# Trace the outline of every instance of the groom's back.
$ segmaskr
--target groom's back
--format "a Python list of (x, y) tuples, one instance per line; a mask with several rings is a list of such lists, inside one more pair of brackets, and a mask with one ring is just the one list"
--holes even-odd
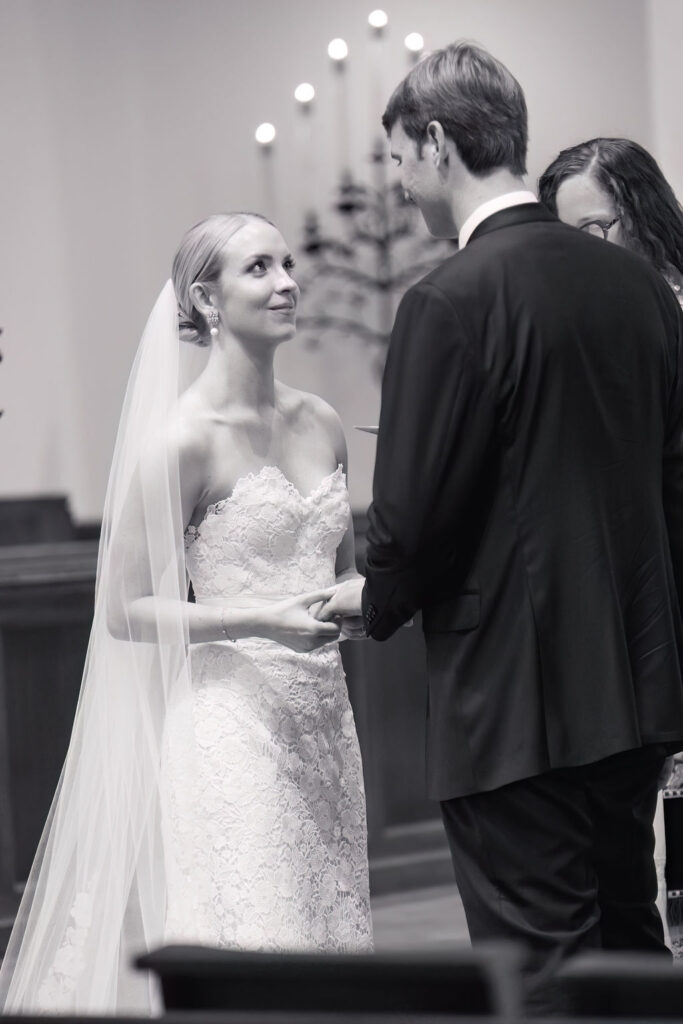
[[(581, 507), (593, 501), (615, 503), (614, 485), (631, 493), (635, 507), (648, 500), (661, 513), (661, 457), (677, 375), (675, 301), (662, 277), (633, 255), (553, 220), (510, 226), (475, 240), (444, 269), (443, 286), (450, 294), (495, 395), (500, 438), (504, 437), (519, 499), (530, 502), (535, 515), (552, 510), (569, 516), (582, 488)], [(538, 488), (539, 481), (553, 482), (552, 490)], [(557, 534), (558, 541), (566, 540), (564, 529)]]
[[(557, 766), (586, 763), (647, 742), (671, 740), (683, 733), (683, 692), (679, 668), (683, 645), (674, 573), (683, 585), (683, 543), (675, 539), (673, 565), (663, 503), (665, 453), (671, 450), (683, 396), (679, 382), (680, 316), (665, 281), (638, 258), (557, 222), (543, 211), (527, 207), (503, 212), (483, 224), (464, 250), (428, 277), (452, 302), (468, 348), (487, 378), (496, 421), (496, 457), (486, 470), (496, 477), (487, 525), (463, 591), (480, 595), (480, 621), (476, 629), (458, 631), (455, 654), (460, 667), (450, 682), (431, 679), (430, 781), (433, 796), (453, 796), (453, 778), (470, 781), (463, 791), (489, 788)], [(428, 607), (423, 617), (432, 666), (440, 641)], [(457, 700), (461, 713), (457, 738), (447, 723), (447, 707)], [(675, 518), (683, 494), (672, 496), (671, 513)], [(491, 709), (482, 719), (480, 709), (483, 692)]]

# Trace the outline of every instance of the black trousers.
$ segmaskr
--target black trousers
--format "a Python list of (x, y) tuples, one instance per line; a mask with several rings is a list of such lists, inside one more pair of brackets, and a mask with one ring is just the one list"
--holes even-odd
[(558, 769), (490, 791), (445, 801), (440, 804), (472, 942), (506, 938), (524, 944), (528, 952), (526, 983), (529, 1013), (550, 1015), (569, 1011), (552, 981), (553, 974), (564, 959), (589, 947), (654, 952), (670, 955), (664, 943), (662, 923), (655, 903), (657, 892), (653, 824), (657, 795), (657, 781), (667, 755), (664, 746), (652, 745), (576, 768)]

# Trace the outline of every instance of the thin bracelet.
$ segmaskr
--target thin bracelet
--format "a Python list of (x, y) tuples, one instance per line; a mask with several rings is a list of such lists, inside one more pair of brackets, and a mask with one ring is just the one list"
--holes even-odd
[(221, 629), (226, 639), (227, 640), (235, 644), (235, 639), (232, 637), (230, 635), (224, 621), (224, 616), (227, 609), (221, 609), (220, 622)]

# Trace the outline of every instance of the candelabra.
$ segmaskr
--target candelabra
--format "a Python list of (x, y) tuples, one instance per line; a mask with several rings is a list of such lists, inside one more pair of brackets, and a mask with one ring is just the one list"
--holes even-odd
[[(302, 248), (307, 257), (298, 275), (307, 313), (298, 320), (299, 329), (310, 348), (351, 336), (371, 348), (373, 365), (381, 375), (399, 294), (453, 252), (454, 243), (429, 237), (414, 206), (407, 202), (399, 185), (387, 182), (386, 142), (376, 139), (369, 161), (373, 169), (370, 184), (358, 183), (345, 168), (349, 166), (350, 132), (348, 96), (346, 79), (349, 50), (345, 39), (334, 38), (327, 47), (334, 74), (336, 102), (336, 135), (341, 176), (335, 203), (331, 206), (337, 218), (332, 229), (322, 227), (317, 214), (311, 208), (305, 216)], [(312, 181), (316, 178), (315, 150), (312, 120), (316, 90), (310, 82), (301, 82), (293, 92), (301, 116), (299, 127), (304, 179)], [(370, 38), (369, 68), (371, 105), (379, 112), (383, 89), (381, 85), (383, 50), (389, 16), (379, 8), (369, 14)], [(262, 151), (266, 209), (275, 209), (275, 180), (271, 148), (277, 132), (271, 123), (262, 123), (254, 134)], [(412, 31), (403, 40), (411, 63), (419, 60), (425, 42), (420, 34)]]
[(387, 182), (386, 144), (378, 139), (373, 148), (370, 160), (373, 171), (371, 184), (358, 183), (347, 173), (342, 175), (333, 209), (336, 215), (336, 232), (324, 232), (315, 213), (309, 212), (305, 218), (303, 248), (307, 258), (300, 279), (307, 314), (299, 318), (299, 328), (311, 348), (353, 337), (370, 348), (374, 369), (381, 376), (398, 299), (407, 288), (454, 252), (455, 242), (434, 239), (427, 234), (415, 206), (406, 200), (399, 184)]

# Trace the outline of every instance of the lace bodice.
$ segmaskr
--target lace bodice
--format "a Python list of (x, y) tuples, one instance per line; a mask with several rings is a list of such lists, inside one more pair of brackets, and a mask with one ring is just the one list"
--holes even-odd
[(348, 524), (349, 504), (341, 463), (307, 496), (302, 495), (277, 466), (269, 466), (239, 479), (230, 497), (209, 506), (199, 527), (189, 526), (185, 534), (186, 560), (197, 601), (234, 594), (279, 595), (297, 594), (335, 584), (335, 553)]

